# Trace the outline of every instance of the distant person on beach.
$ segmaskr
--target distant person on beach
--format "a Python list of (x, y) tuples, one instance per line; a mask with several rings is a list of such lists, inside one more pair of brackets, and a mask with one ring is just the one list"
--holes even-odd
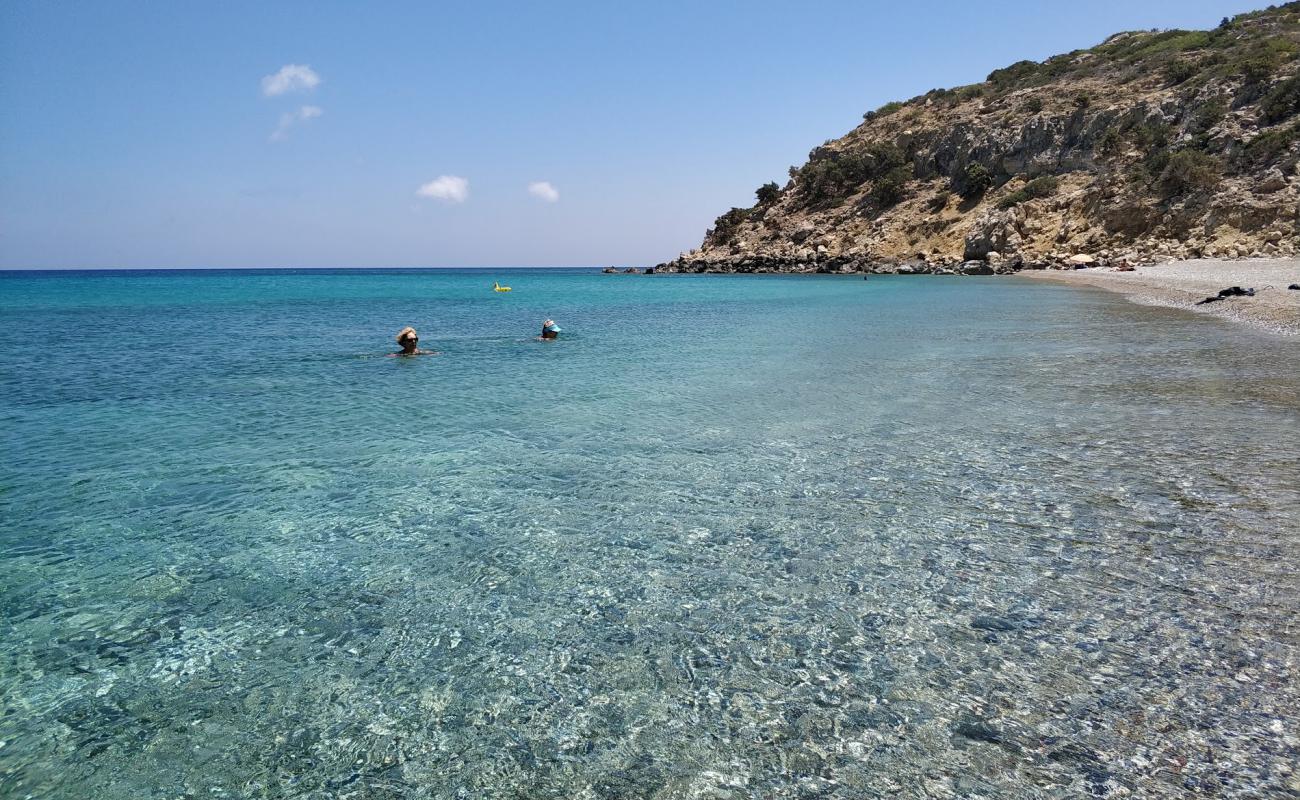
[(420, 350), (417, 346), (419, 339), (417, 331), (412, 326), (406, 326), (396, 336), (396, 341), (401, 348), (401, 352), (389, 354), (393, 356), (432, 355), (436, 355), (435, 351)]
[(554, 321), (548, 318), (543, 323), (540, 339), (547, 340), (556, 339), (561, 330)]

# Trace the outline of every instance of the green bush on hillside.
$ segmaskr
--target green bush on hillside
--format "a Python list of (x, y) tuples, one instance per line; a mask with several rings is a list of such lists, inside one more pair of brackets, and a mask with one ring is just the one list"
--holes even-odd
[(1166, 65), (1164, 72), (1166, 80), (1169, 85), (1178, 85), (1187, 81), (1196, 75), (1199, 71), (1198, 66), (1189, 61), (1175, 60)]
[(1149, 150), (1167, 147), (1171, 131), (1168, 125), (1161, 123), (1140, 123), (1132, 126), (1129, 130), (1133, 141), (1139, 148)]
[(907, 157), (897, 146), (889, 142), (876, 142), (861, 151), (829, 153), (809, 161), (798, 173), (798, 183), (801, 194), (810, 204), (819, 205), (840, 201), (857, 190), (862, 184), (876, 179), (896, 168), (903, 166)]
[(1221, 165), (1217, 159), (1205, 153), (1196, 150), (1186, 149), (1170, 154), (1157, 181), (1157, 189), (1166, 199), (1212, 188), (1218, 184), (1221, 176)]
[(759, 205), (767, 205), (776, 201), (780, 195), (780, 187), (774, 182), (768, 182), (759, 187), (755, 192)]
[(998, 207), (1002, 209), (1007, 209), (1027, 200), (1051, 196), (1058, 192), (1059, 180), (1054, 176), (1042, 176), (1028, 181), (1024, 186), (999, 200)]
[(905, 185), (912, 176), (912, 166), (908, 164), (893, 167), (875, 180), (872, 190), (872, 198), (881, 209), (892, 207), (902, 200), (905, 195)]
[(872, 176), (879, 175), (902, 165), (906, 159), (901, 149), (891, 142), (877, 142), (867, 146), (867, 155), (873, 163), (869, 169)]
[(1203, 104), (1192, 117), (1188, 124), (1188, 131), (1194, 135), (1205, 134), (1221, 122), (1227, 110), (1226, 104), (1221, 100), (1213, 100)]
[(962, 197), (969, 199), (982, 195), (994, 183), (994, 175), (980, 163), (968, 164), (961, 174), (961, 179), (957, 188)]
[(872, 111), (865, 113), (863, 119), (869, 121), (876, 118), (888, 116), (902, 109), (906, 104), (900, 101), (891, 101)]
[(1039, 114), (1043, 109), (1044, 105), (1042, 99), (1038, 97), (1029, 97), (1021, 104), (1020, 109), (1025, 112), (1031, 114)]
[(1096, 145), (1096, 151), (1101, 154), (1107, 156), (1113, 156), (1121, 152), (1123, 142), (1123, 138), (1119, 131), (1114, 128), (1108, 128), (1098, 139)]
[(1004, 68), (993, 70), (986, 79), (987, 82), (993, 84), (995, 88), (1001, 90), (1026, 86), (1041, 72), (1042, 66), (1037, 62), (1029, 60), (1022, 60)]
[(1283, 81), (1268, 92), (1260, 103), (1260, 112), (1262, 120), (1269, 124), (1274, 124), (1282, 121), (1300, 111), (1300, 74)]
[(716, 219), (711, 234), (705, 234), (718, 244), (726, 244), (733, 240), (739, 226), (750, 219), (752, 215), (752, 209), (733, 208)]
[[(1238, 155), (1236, 160), (1240, 166), (1262, 166), (1272, 163), (1289, 150), (1294, 143), (1300, 140), (1300, 120), (1286, 127), (1279, 127), (1261, 134), (1249, 142)], [(1290, 160), (1294, 163), (1294, 157)]]

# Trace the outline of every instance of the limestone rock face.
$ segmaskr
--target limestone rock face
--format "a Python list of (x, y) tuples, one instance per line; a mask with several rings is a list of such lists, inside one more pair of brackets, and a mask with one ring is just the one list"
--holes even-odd
[(974, 222), (965, 239), (963, 260), (986, 259), (991, 253), (1008, 254), (1017, 252), (1023, 240), (1018, 227), (1022, 219), (1016, 208), (1003, 211), (993, 209), (986, 212)]
[[(1277, 56), (1268, 75), (1245, 80), (1237, 67), (1265, 50), (1300, 54), (1300, 7), (1290, 4), (1242, 15), (1171, 50), (1153, 30), (1118, 35), (1089, 50), (994, 71), (984, 83), (937, 91), (867, 114), (863, 123), (844, 136), (816, 148), (783, 188), (752, 209), (733, 209), (717, 219), (701, 246), (657, 267), (657, 271), (922, 272), (984, 273), (1066, 266), (1071, 255), (1089, 254), (1100, 264), (1141, 264), (1160, 258), (1295, 253), (1300, 247), (1296, 167), (1300, 159), (1299, 55)], [(1175, 66), (1192, 77), (1174, 83), (1169, 76)]]

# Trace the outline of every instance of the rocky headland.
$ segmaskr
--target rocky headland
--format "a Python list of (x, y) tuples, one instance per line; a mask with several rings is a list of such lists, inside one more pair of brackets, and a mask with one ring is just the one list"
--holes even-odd
[(754, 207), (732, 209), (718, 218), (699, 247), (654, 268), (659, 272), (851, 272), (1001, 274), (1027, 269), (1132, 266), (1189, 258), (1291, 257), (1300, 252), (1297, 163), (1300, 156), (1300, 3), (1294, 2), (1227, 19), (1211, 31), (1162, 30), (1118, 33), (1097, 46), (1036, 62), (1025, 60), (994, 71), (982, 83), (931, 92), (869, 112), (856, 129), (813, 150), (805, 164), (791, 168), (786, 184), (760, 186)]

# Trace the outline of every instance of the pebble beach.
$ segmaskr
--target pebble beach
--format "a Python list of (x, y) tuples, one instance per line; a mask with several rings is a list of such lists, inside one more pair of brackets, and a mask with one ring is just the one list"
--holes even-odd
[[(1092, 268), (1069, 271), (1026, 271), (1018, 274), (1034, 278), (1095, 287), (1119, 293), (1140, 304), (1180, 308), (1222, 317), (1288, 336), (1300, 336), (1300, 290), (1287, 290), (1290, 284), (1300, 284), (1300, 258), (1232, 260), (1210, 259), (1182, 260), (1138, 267), (1128, 272), (1119, 272), (1109, 268)], [(1233, 297), (1219, 302), (1197, 305), (1202, 300), (1232, 286), (1256, 289), (1254, 297)]]

